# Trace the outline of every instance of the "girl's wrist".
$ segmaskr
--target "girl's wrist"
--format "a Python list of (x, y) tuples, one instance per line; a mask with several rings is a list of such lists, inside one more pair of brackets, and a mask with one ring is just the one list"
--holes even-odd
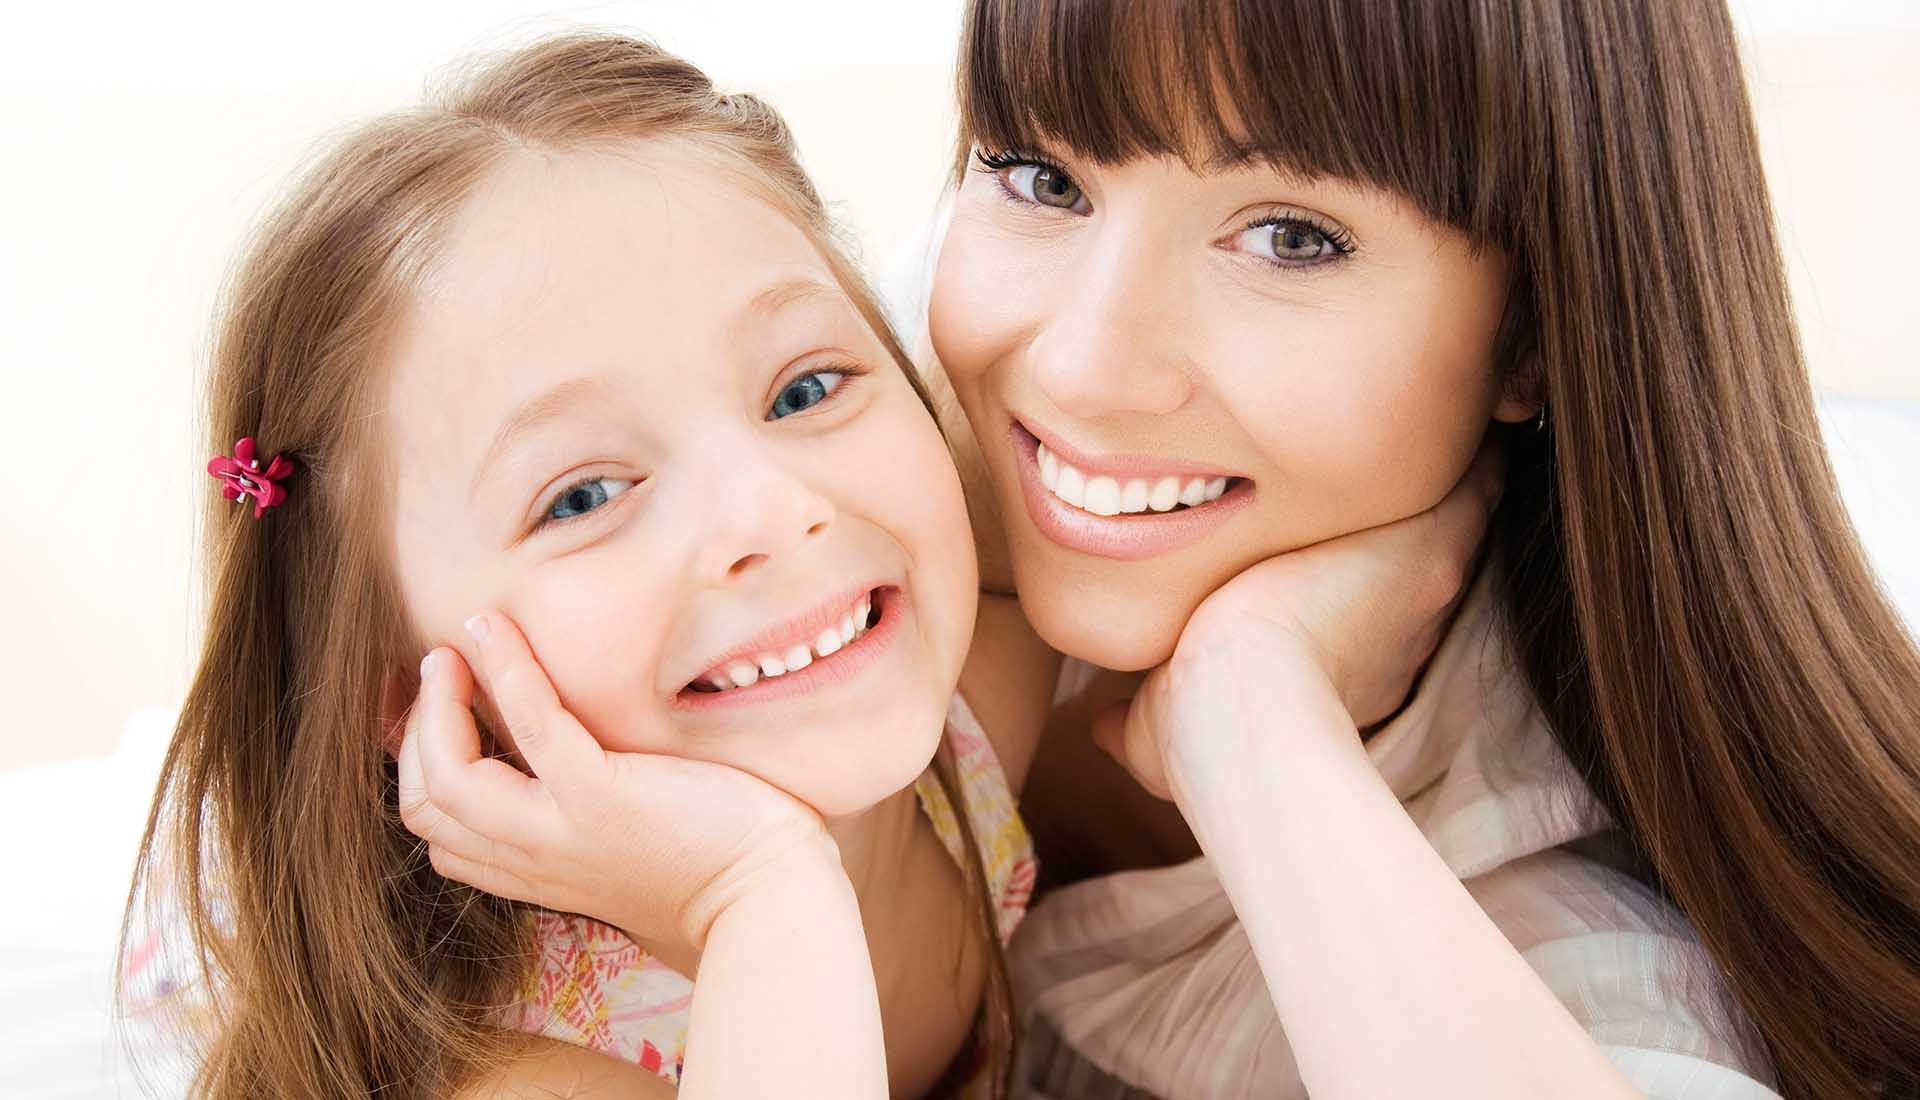
[[(688, 904), (682, 918), (683, 933), (696, 952), (703, 952), (723, 924), (735, 925), (759, 919), (764, 915), (779, 912), (782, 906), (798, 906), (795, 916), (835, 909), (855, 895), (843, 868), (837, 843), (825, 830), (818, 830), (780, 848), (777, 852), (738, 867), (714, 881)], [(856, 903), (853, 912), (857, 922), (858, 915)]]

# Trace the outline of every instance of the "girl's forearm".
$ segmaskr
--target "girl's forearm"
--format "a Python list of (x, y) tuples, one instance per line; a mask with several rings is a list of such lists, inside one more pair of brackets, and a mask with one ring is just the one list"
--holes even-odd
[(854, 890), (835, 861), (806, 860), (722, 911), (713, 921), (701, 956), (691, 1013), (682, 1100), (753, 1097), (885, 1098), (889, 1091), (877, 991)]
[[(1217, 732), (1235, 743), (1240, 766), (1216, 770), (1191, 787), (1176, 781), (1175, 790), (1251, 941), (1308, 1091), (1318, 1100), (1391, 1096), (1502, 1098), (1612, 1098), (1638, 1095), (1499, 931), (1423, 836), (1365, 754), (1347, 713), (1331, 691), (1304, 678), (1283, 716), (1242, 709), (1243, 729)], [(1274, 729), (1274, 721), (1322, 725), (1317, 728)]]

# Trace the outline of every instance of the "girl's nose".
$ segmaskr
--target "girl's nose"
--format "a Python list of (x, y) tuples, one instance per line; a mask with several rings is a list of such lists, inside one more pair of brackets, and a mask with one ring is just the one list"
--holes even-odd
[(700, 506), (706, 520), (698, 525), (702, 544), (696, 549), (699, 576), (710, 583), (723, 584), (740, 580), (818, 540), (830, 530), (837, 512), (831, 500), (801, 475), (786, 469), (769, 455), (736, 455), (718, 468), (724, 472)]

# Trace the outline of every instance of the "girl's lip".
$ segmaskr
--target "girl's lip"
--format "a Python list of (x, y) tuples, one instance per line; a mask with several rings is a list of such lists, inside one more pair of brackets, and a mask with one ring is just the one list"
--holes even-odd
[(847, 645), (827, 657), (816, 657), (806, 668), (776, 677), (762, 677), (747, 687), (715, 692), (698, 692), (689, 687), (678, 692), (673, 699), (675, 710), (703, 711), (787, 700), (853, 679), (883, 657), (900, 634), (902, 618), (909, 613), (909, 602), (903, 587), (883, 586), (872, 591), (872, 607), (878, 618), (873, 625)]
[[(1195, 543), (1228, 522), (1255, 498), (1252, 481), (1236, 477), (1222, 497), (1202, 505), (1164, 513), (1125, 513), (1105, 518), (1071, 506), (1047, 490), (1041, 482), (1037, 452), (1039, 439), (1015, 419), (1009, 432), (1026, 508), (1036, 527), (1050, 540), (1068, 549), (1113, 560), (1134, 561), (1155, 557)], [(1115, 468), (1114, 461), (1100, 464), (1101, 474)], [(1164, 472), (1169, 466), (1164, 463), (1156, 469)]]

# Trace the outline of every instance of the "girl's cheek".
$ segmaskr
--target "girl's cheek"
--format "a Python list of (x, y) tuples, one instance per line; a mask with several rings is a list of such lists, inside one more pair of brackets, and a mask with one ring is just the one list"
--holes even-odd
[(564, 705), (607, 748), (622, 751), (667, 751), (671, 746), (643, 742), (640, 730), (651, 726), (630, 720), (636, 710), (646, 707), (657, 690), (656, 673), (667, 626), (660, 613), (678, 606), (673, 593), (653, 590), (644, 580), (661, 571), (620, 552), (621, 534), (583, 553), (544, 562), (520, 584), (504, 610), (517, 622)]

